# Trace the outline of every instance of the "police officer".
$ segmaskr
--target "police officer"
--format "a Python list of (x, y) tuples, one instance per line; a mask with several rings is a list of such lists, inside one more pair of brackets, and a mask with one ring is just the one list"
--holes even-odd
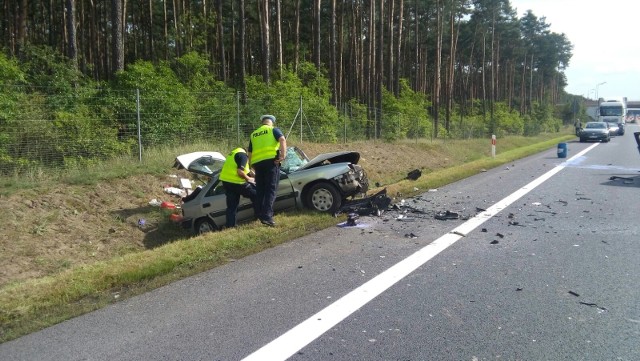
[(263, 115), (261, 118), (262, 125), (254, 131), (251, 135), (248, 151), (250, 163), (255, 172), (255, 178), (257, 195), (258, 211), (257, 215), (262, 224), (269, 226), (276, 226), (273, 217), (274, 212), (273, 208), (276, 197), (276, 193), (280, 177), (280, 163), (285, 160), (286, 152), (286, 140), (284, 135), (280, 129), (274, 126), (275, 116), (271, 115)]
[(226, 228), (237, 226), (236, 215), (241, 196), (251, 199), (255, 213), (257, 214), (257, 209), (255, 180), (251, 176), (248, 159), (248, 155), (244, 148), (236, 148), (229, 153), (226, 158), (220, 173), (220, 180), (222, 181), (226, 196)]

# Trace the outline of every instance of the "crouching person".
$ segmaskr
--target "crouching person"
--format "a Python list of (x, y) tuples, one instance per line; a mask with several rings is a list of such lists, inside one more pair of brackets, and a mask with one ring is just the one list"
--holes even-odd
[(226, 158), (220, 174), (220, 180), (222, 181), (226, 196), (226, 228), (237, 226), (237, 212), (240, 201), (240, 197), (243, 196), (251, 200), (255, 214), (258, 214), (256, 199), (256, 194), (255, 181), (251, 174), (248, 162), (248, 156), (244, 148), (236, 148), (229, 153)]

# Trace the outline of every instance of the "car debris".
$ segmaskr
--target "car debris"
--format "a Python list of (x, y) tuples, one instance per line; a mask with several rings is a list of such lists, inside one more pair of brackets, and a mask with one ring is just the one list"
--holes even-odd
[(374, 215), (379, 216), (388, 209), (391, 202), (391, 198), (387, 196), (387, 189), (386, 188), (373, 195), (368, 197), (347, 201), (335, 214), (336, 216), (344, 213), (362, 215)]
[(421, 177), (422, 173), (421, 170), (417, 169), (414, 169), (408, 173), (406, 178), (410, 180), (416, 180)]
[(449, 211), (447, 210), (448, 211), (440, 212), (436, 213), (434, 217), (435, 219), (442, 220), (448, 220), (459, 219), (460, 217), (458, 213)]
[(355, 226), (359, 217), (359, 215), (355, 213), (349, 213), (348, 216), (346, 224), (348, 226)]
[(595, 303), (584, 302), (580, 301), (579, 304), (588, 306), (592, 307), (597, 308), (601, 311), (606, 311), (608, 310), (604, 307), (599, 306)]

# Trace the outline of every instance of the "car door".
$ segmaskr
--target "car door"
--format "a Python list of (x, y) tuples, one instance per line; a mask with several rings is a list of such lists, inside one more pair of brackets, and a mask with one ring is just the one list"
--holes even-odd
[(280, 180), (276, 195), (276, 200), (274, 206), (274, 211), (282, 210), (296, 207), (296, 195), (288, 175), (282, 171), (280, 173)]

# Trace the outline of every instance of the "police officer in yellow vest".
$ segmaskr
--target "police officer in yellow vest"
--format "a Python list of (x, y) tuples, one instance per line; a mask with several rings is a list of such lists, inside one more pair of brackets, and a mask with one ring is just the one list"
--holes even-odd
[(244, 148), (236, 148), (229, 153), (226, 158), (220, 173), (220, 180), (222, 181), (226, 196), (226, 227), (235, 227), (237, 223), (236, 217), (241, 195), (252, 200), (254, 211), (257, 215), (256, 191), (254, 178), (250, 176), (251, 172), (249, 166), (248, 155)]
[(257, 215), (259, 220), (264, 224), (270, 226), (276, 226), (273, 217), (274, 212), (273, 207), (275, 202), (278, 185), (280, 178), (280, 163), (286, 158), (286, 140), (284, 135), (280, 129), (274, 126), (275, 116), (271, 115), (263, 115), (261, 118), (262, 125), (252, 133), (248, 149), (249, 159), (251, 166), (255, 171), (258, 211)]

